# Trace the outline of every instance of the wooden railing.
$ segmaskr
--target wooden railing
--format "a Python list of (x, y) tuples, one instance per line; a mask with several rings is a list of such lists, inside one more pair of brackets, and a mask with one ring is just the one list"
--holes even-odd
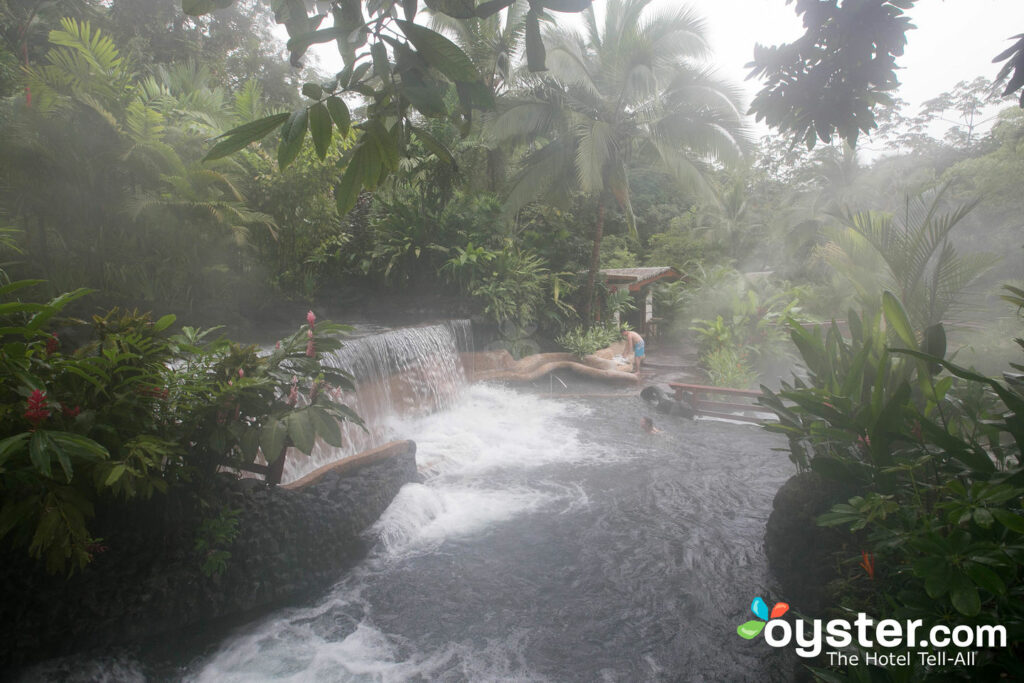
[[(698, 415), (726, 419), (757, 423), (765, 422), (766, 418), (740, 414), (740, 412), (753, 412), (768, 413), (768, 410), (755, 404), (753, 400), (763, 395), (760, 391), (671, 382), (669, 386), (674, 390), (674, 396), (677, 401), (686, 398)], [(704, 396), (725, 396), (730, 400), (715, 400)]]

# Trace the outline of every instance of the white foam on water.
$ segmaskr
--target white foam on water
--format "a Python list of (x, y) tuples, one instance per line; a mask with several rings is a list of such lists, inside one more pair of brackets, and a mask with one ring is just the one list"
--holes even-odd
[(428, 478), (452, 476), (462, 479), (480, 476), (498, 469), (529, 469), (551, 464), (580, 462), (605, 457), (607, 453), (581, 443), (577, 430), (568, 424), (570, 418), (587, 413), (587, 408), (568, 401), (556, 401), (491, 385), (475, 385), (462, 395), (461, 400), (449, 410), (420, 418), (391, 417), (388, 426), (393, 438), (413, 438), (417, 445), (417, 463)]
[(477, 385), (467, 389), (449, 410), (422, 417), (389, 417), (386, 427), (390, 438), (412, 438), (417, 444), (417, 461), (425, 481), (404, 486), (369, 532), (379, 540), (366, 561), (346, 576), (325, 601), (311, 608), (284, 611), (227, 640), (194, 677), (198, 683), (272, 680), (295, 681), (337, 681), (470, 680), (535, 681), (543, 679), (525, 668), (521, 655), (529, 633), (511, 632), (499, 639), (483, 642), (459, 639), (431, 649), (380, 630), (373, 620), (373, 606), (361, 596), (366, 580), (411, 556), (438, 551), (448, 541), (478, 535), (546, 507), (556, 514), (590, 504), (581, 486), (556, 483), (557, 476), (545, 477), (541, 468), (621, 457), (614, 452), (583, 444), (571, 418), (586, 414), (588, 409), (572, 402), (547, 399), (497, 386)]
[(489, 527), (535, 509), (552, 498), (548, 493), (528, 489), (494, 490), (467, 488), (460, 489), (448, 487), (437, 489), (421, 484), (411, 484), (404, 486), (389, 507), (370, 531), (379, 538), (384, 554), (396, 554), (409, 550), (422, 550), (437, 547), (447, 539), (470, 535), (481, 532)]

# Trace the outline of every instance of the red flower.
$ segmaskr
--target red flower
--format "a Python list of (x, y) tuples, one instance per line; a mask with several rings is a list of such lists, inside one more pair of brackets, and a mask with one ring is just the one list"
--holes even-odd
[(314, 313), (310, 310), (307, 314), (306, 319), (311, 328), (315, 325), (316, 317)]
[(45, 349), (47, 356), (51, 355), (57, 351), (59, 347), (59, 339), (55, 334), (51, 334), (49, 338), (47, 338)]
[(298, 397), (297, 388), (298, 378), (293, 376), (291, 385), (291, 389), (287, 401), (287, 403), (292, 406), (296, 405)]
[(80, 406), (76, 406), (73, 408), (68, 408), (65, 404), (61, 403), (60, 405), (63, 413), (66, 417), (75, 418), (79, 414), (81, 410)]
[(862, 560), (859, 564), (866, 572), (870, 579), (874, 580), (875, 576), (875, 567), (873, 554), (871, 554), (866, 551), (862, 550)]
[(38, 427), (40, 423), (47, 419), (51, 414), (46, 404), (46, 394), (38, 389), (33, 391), (27, 402), (27, 409), (23, 415), (28, 421), (32, 423), (34, 429)]

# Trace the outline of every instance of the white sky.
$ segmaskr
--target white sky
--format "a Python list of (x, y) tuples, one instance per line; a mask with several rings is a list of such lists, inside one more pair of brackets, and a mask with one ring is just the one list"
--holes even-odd
[[(918, 28), (909, 32), (906, 53), (897, 61), (903, 69), (896, 74), (902, 83), (898, 95), (912, 104), (913, 114), (922, 102), (952, 88), (957, 82), (983, 76), (993, 80), (1000, 66), (990, 63), (993, 57), (1011, 44), (1009, 37), (1024, 32), (1024, 0), (920, 0), (907, 14)], [(690, 4), (707, 19), (711, 46), (715, 52), (715, 63), (723, 74), (738, 82), (748, 74), (742, 66), (751, 60), (755, 43), (772, 44), (789, 41), (802, 34), (803, 28), (791, 5), (786, 5), (784, 0), (693, 0)], [(760, 87), (757, 81), (747, 81), (742, 83), (750, 98)], [(675, 4), (670, 0), (661, 0), (660, 6)]]
[[(917, 5), (907, 13), (918, 28), (909, 32), (906, 53), (898, 61), (902, 68), (898, 75), (902, 85), (897, 94), (911, 104), (909, 114), (916, 114), (922, 102), (952, 88), (957, 82), (981, 76), (994, 79), (999, 67), (991, 62), (993, 57), (1011, 44), (1009, 37), (1024, 32), (1024, 0), (919, 0)], [(710, 44), (714, 52), (713, 63), (723, 75), (742, 85), (749, 101), (761, 86), (758, 81), (744, 81), (748, 71), (743, 66), (752, 59), (754, 44), (758, 42), (769, 45), (789, 41), (803, 34), (802, 26), (792, 7), (783, 0), (690, 0), (688, 4), (707, 20)], [(311, 49), (321, 60), (321, 68), (331, 74), (341, 68), (333, 43)], [(653, 8), (678, 5), (678, 0), (654, 0)], [(595, 6), (601, 11), (605, 0), (596, 0)], [(551, 13), (558, 18), (569, 18), (571, 14)]]

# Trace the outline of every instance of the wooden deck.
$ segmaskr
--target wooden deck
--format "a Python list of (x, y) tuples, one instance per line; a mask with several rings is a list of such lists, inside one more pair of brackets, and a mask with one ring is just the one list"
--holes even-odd
[[(760, 424), (768, 421), (768, 417), (759, 417), (748, 413), (769, 414), (769, 410), (755, 404), (754, 400), (762, 395), (760, 391), (674, 382), (670, 382), (669, 386), (673, 389), (676, 400), (682, 400), (686, 394), (690, 394), (689, 402), (699, 416), (727, 419)], [(719, 401), (714, 397), (723, 397)]]

